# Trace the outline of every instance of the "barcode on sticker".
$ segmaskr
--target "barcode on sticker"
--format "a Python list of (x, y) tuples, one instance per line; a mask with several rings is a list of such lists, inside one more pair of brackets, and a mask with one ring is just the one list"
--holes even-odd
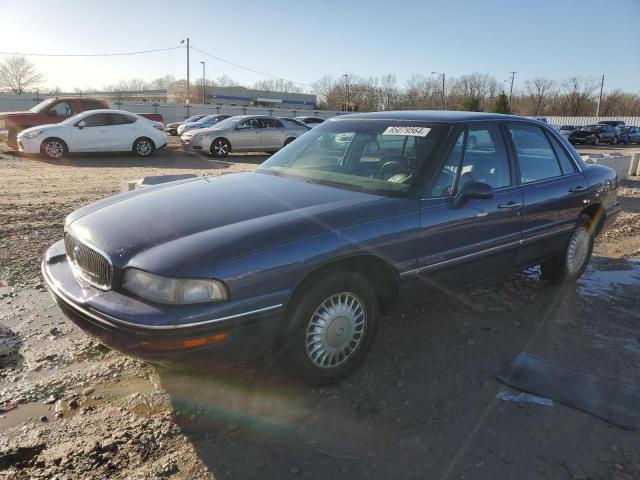
[(398, 126), (391, 126), (386, 129), (383, 133), (383, 135), (413, 136), (426, 137), (432, 128), (422, 127)]

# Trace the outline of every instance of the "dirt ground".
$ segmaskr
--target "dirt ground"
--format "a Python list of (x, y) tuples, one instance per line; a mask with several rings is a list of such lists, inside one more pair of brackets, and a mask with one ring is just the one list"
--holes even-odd
[(119, 192), (126, 181), (153, 174), (217, 174), (252, 169), (266, 156), (232, 156), (225, 162), (180, 153), (174, 142), (169, 150), (148, 161), (121, 155), (72, 158), (56, 163), (0, 152), (0, 329), (0, 478), (94, 479), (115, 478), (238, 479), (260, 478), (543, 479), (640, 479), (640, 439), (638, 432), (624, 430), (558, 403), (546, 406), (497, 400), (496, 393), (509, 389), (495, 379), (496, 373), (522, 351), (625, 382), (640, 383), (640, 179), (625, 180), (619, 196), (624, 210), (613, 229), (598, 240), (590, 267), (576, 286), (554, 287), (541, 281), (536, 268), (392, 312), (384, 321), (369, 357), (354, 375), (337, 386), (310, 388), (262, 362), (221, 371), (191, 372), (148, 365), (109, 350), (84, 335), (63, 316), (43, 287), (38, 265), (46, 247), (61, 237), (64, 217), (80, 205)]

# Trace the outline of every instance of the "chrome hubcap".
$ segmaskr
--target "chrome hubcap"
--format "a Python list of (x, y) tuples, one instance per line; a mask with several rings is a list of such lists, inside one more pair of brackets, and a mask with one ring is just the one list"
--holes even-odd
[(227, 146), (225, 142), (221, 141), (218, 141), (214, 146), (215, 151), (218, 155), (222, 155), (226, 154), (227, 150)]
[(151, 153), (152, 149), (152, 148), (151, 144), (147, 141), (144, 140), (137, 143), (136, 149), (137, 153), (141, 155), (142, 156), (147, 156)]
[(581, 269), (587, 257), (590, 243), (590, 237), (589, 233), (585, 227), (583, 226), (577, 228), (571, 237), (567, 251), (567, 256), (566, 260), (567, 268), (570, 273), (576, 273)]
[(50, 141), (45, 145), (45, 150), (48, 156), (54, 158), (60, 158), (64, 152), (64, 148), (60, 142), (56, 141)]
[(366, 329), (366, 310), (361, 300), (354, 294), (347, 292), (331, 295), (321, 303), (312, 316), (306, 329), (306, 351), (307, 355), (314, 365), (323, 369), (335, 368), (347, 362), (355, 353), (363, 341)]

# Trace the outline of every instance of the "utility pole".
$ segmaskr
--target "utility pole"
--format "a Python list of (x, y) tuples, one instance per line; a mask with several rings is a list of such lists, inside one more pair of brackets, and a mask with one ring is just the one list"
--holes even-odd
[(603, 92), (603, 88), (605, 75), (603, 74), (601, 79), (601, 83), (599, 96), (598, 100), (597, 105), (596, 117), (599, 117), (600, 110)]
[(205, 95), (206, 87), (206, 82), (205, 65), (205, 61), (200, 61), (201, 65), (202, 63), (203, 73), (203, 77), (202, 103), (205, 104), (206, 104), (206, 99)]
[(515, 75), (519, 72), (513, 71), (512, 70), (511, 75), (510, 90), (509, 99), (509, 103), (511, 106), (512, 100), (513, 90)]
[[(187, 106), (187, 113), (189, 113), (190, 95), (190, 50), (189, 39), (187, 36), (186, 40), (187, 66), (187, 83), (186, 88), (187, 94), (187, 98), (186, 102)], [(185, 40), (181, 40), (181, 44), (185, 44)]]
[(445, 73), (435, 72), (431, 72), (432, 75), (440, 75), (442, 79), (442, 87), (441, 106), (441, 110), (445, 110), (445, 99), (446, 95), (445, 86), (445, 80), (446, 76)]

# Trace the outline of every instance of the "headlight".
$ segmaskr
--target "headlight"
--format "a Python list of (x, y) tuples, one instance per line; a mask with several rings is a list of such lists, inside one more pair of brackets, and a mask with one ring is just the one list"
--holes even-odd
[(40, 131), (33, 131), (31, 132), (30, 132), (20, 135), (22, 138), (31, 139), (35, 138), (42, 134), (42, 132)]
[(163, 304), (193, 304), (227, 300), (228, 294), (225, 285), (221, 282), (209, 279), (185, 279), (164, 277), (133, 268), (125, 270), (123, 281), (123, 287), (132, 293), (146, 299)]

